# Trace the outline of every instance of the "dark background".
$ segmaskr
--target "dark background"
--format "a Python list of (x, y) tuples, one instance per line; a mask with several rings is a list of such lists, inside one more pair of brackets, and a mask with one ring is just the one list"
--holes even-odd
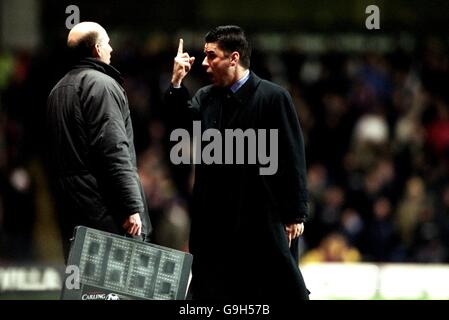
[[(189, 223), (187, 203), (190, 192), (190, 167), (172, 167), (167, 156), (167, 128), (162, 117), (161, 96), (168, 85), (179, 36), (185, 39), (185, 49), (198, 58), (186, 84), (192, 91), (207, 83), (201, 69), (203, 36), (212, 27), (222, 24), (238, 24), (246, 30), (253, 44), (252, 71), (287, 88), (292, 94), (305, 135), (311, 197), (311, 217), (297, 248), (304, 261), (348, 261), (449, 263), (449, 183), (448, 179), (449, 131), (448, 77), (449, 3), (445, 1), (320, 1), (316, 0), (244, 1), (161, 1), (74, 1), (0, 0), (0, 264), (39, 262), (62, 263), (57, 222), (42, 160), (45, 143), (42, 136), (45, 102), (50, 90), (67, 69), (65, 42), (69, 30), (65, 27), (67, 5), (78, 5), (82, 21), (97, 21), (109, 32), (113, 49), (112, 64), (123, 73), (131, 107), (140, 171), (156, 226), (155, 242), (182, 250), (188, 250), (187, 240)], [(367, 30), (365, 7), (375, 3), (380, 9), (380, 30)]]

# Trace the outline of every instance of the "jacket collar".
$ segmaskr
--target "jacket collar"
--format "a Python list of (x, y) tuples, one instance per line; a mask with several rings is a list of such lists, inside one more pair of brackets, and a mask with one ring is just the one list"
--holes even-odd
[(250, 74), (248, 79), (240, 89), (236, 92), (231, 94), (240, 105), (245, 106), (249, 101), (252, 96), (253, 96), (254, 92), (258, 86), (260, 84), (261, 80), (254, 72), (250, 71)]
[(96, 70), (108, 75), (114, 79), (121, 85), (123, 85), (123, 79), (120, 73), (116, 68), (97, 59), (89, 57), (82, 59), (75, 64), (72, 68), (73, 69), (85, 68), (92, 69)]
[(219, 96), (223, 96), (232, 97), (241, 107), (245, 106), (253, 95), (261, 80), (254, 72), (250, 71), (250, 74), (248, 79), (238, 91), (234, 93), (231, 91), (229, 87), (223, 87), (211, 86), (212, 91)]

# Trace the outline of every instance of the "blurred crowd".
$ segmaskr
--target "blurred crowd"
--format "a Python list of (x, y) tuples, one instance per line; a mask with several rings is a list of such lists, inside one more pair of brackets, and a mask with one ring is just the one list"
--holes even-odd
[[(423, 39), (413, 51), (405, 51), (398, 47), (388, 52), (346, 52), (329, 49), (321, 53), (308, 53), (287, 45), (280, 51), (254, 50), (251, 68), (260, 76), (286, 87), (293, 97), (305, 137), (310, 199), (310, 217), (298, 245), (300, 262), (341, 261), (448, 263), (449, 258), (449, 90), (444, 90), (449, 78), (449, 53), (445, 43), (437, 39)], [(40, 261), (53, 258), (49, 251), (58, 250), (58, 226), (47, 184), (44, 157), (43, 123), (46, 99), (51, 88), (66, 70), (63, 51), (43, 48), (35, 52), (0, 52), (0, 261)], [(153, 38), (143, 43), (125, 41), (113, 49), (112, 64), (122, 72), (131, 108), (139, 170), (155, 228), (153, 242), (181, 250), (188, 250), (189, 202), (193, 173), (189, 166), (173, 166), (169, 160), (169, 133), (161, 97), (169, 84), (176, 40)], [(185, 84), (192, 93), (207, 82), (200, 66), (203, 54), (200, 46), (190, 54), (198, 58)]]

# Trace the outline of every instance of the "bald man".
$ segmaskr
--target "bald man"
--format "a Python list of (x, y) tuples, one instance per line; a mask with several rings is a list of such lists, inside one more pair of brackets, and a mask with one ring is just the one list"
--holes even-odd
[(78, 55), (78, 58), (88, 57), (90, 56), (110, 65), (111, 53), (113, 50), (109, 43), (110, 40), (106, 31), (102, 26), (94, 22), (83, 22), (74, 26), (69, 33), (67, 43), (69, 48), (75, 51), (75, 55)]
[(128, 103), (120, 73), (110, 65), (112, 48), (106, 30), (95, 22), (82, 22), (73, 27), (68, 35), (67, 44), (74, 63), (71, 69), (55, 86), (48, 97), (47, 108), (47, 129), (49, 145), (49, 166), (50, 182), (56, 204), (63, 239), (64, 257), (68, 258), (70, 239), (76, 226), (82, 225), (121, 235), (128, 235), (148, 242), (151, 231), (151, 224), (143, 189), (137, 172), (135, 151), (133, 141), (133, 131)]

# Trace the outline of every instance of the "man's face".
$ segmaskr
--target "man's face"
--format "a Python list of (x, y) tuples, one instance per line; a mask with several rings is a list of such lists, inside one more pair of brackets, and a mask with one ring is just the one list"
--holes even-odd
[(99, 38), (98, 41), (98, 46), (99, 54), (98, 52), (99, 57), (98, 58), (103, 62), (110, 65), (111, 53), (113, 50), (109, 43), (111, 41), (110, 40), (105, 30), (104, 32), (100, 32)]
[(233, 80), (233, 76), (230, 55), (226, 53), (218, 47), (218, 43), (206, 43), (204, 48), (205, 56), (202, 65), (205, 69), (212, 82), (216, 86), (224, 87), (231, 85)]

